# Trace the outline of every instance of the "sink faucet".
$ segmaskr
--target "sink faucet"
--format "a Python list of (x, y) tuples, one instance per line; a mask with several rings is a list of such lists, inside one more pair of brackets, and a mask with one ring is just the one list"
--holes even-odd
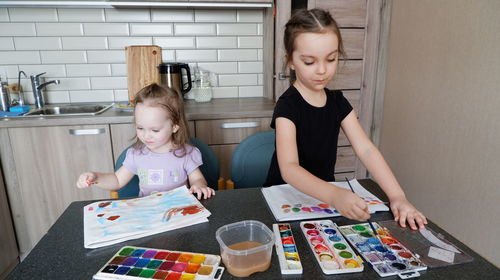
[(35, 101), (35, 105), (38, 109), (43, 108), (45, 104), (42, 92), (42, 89), (48, 85), (54, 83), (54, 84), (58, 84), (61, 82), (58, 80), (54, 80), (40, 84), (40, 76), (46, 73), (47, 72), (43, 72), (36, 75), (31, 75), (30, 77)]

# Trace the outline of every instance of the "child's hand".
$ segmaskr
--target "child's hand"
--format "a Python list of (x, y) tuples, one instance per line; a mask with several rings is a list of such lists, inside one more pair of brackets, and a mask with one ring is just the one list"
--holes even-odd
[(95, 173), (91, 172), (84, 172), (86, 173), (82, 173), (79, 177), (76, 184), (78, 188), (85, 188), (89, 187), (93, 184), (96, 183), (97, 176)]
[(399, 221), (400, 227), (406, 227), (407, 222), (412, 230), (417, 230), (418, 228), (423, 229), (427, 223), (426, 217), (420, 212), (404, 197), (400, 198), (392, 199), (390, 203), (390, 206), (395, 218), (395, 221)]
[(344, 189), (338, 188), (338, 191), (333, 199), (333, 205), (343, 216), (353, 220), (364, 221), (369, 220), (370, 216), (366, 202), (354, 193), (350, 191)]
[(206, 186), (192, 185), (190, 188), (190, 193), (194, 194), (195, 193), (197, 194), (197, 198), (200, 199), (203, 197), (204, 199), (208, 199), (209, 198), (213, 195), (215, 195), (215, 191), (213, 189)]

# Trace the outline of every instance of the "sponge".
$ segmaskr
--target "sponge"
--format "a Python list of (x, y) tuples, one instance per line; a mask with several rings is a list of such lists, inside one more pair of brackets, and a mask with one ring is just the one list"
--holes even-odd
[(23, 106), (17, 105), (19, 106), (14, 106), (10, 107), (9, 111), (12, 112), (20, 112), (24, 113), (29, 112), (30, 108), (30, 106), (28, 105), (21, 105)]

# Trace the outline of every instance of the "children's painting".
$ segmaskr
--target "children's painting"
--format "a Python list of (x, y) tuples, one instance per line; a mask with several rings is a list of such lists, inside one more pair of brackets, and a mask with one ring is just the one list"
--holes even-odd
[[(261, 189), (263, 194), (274, 216), (277, 221), (286, 221), (332, 217), (341, 215), (334, 207), (301, 192), (288, 184), (284, 184)], [(361, 186), (357, 180), (353, 178), (350, 182), (356, 194), (360, 196), (367, 204), (370, 213), (381, 211), (390, 211), (385, 203)], [(350, 190), (347, 182), (332, 182), (338, 186)]]
[(124, 200), (106, 201), (95, 202), (84, 207), (84, 242), (85, 248), (96, 248), (118, 243), (127, 240), (134, 239), (154, 234), (208, 221), (207, 217), (211, 214), (188, 190), (187, 187), (183, 186), (167, 192), (159, 192), (144, 197)]

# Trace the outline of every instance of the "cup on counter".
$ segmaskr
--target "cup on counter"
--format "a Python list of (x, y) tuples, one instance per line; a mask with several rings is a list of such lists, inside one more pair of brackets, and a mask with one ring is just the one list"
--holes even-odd
[(264, 224), (258, 221), (251, 220), (242, 221), (226, 225), (219, 228), (216, 232), (216, 238), (220, 246), (222, 260), (230, 274), (237, 277), (246, 277), (256, 272), (266, 271), (270, 266), (271, 262), (272, 249), (274, 244), (274, 236), (272, 231)]
[(196, 102), (207, 102), (211, 100), (213, 95), (212, 91), (211, 80), (211, 74), (209, 71), (202, 69), (199, 68), (195, 70), (194, 77), (193, 94), (194, 98)]

